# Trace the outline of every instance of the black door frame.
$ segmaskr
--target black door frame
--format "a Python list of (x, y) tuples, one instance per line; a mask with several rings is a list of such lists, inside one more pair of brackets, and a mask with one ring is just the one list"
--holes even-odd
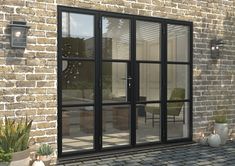
[[(130, 56), (132, 81), (136, 83), (136, 56), (136, 20), (155, 22), (161, 24), (161, 36), (160, 40), (161, 46), (160, 74), (161, 80), (161, 95), (159, 103), (162, 110), (167, 108), (167, 64), (171, 64), (171, 62), (167, 62), (167, 25), (170, 24), (189, 26), (189, 62), (184, 64), (189, 64), (189, 86), (188, 93), (189, 99), (183, 101), (189, 103), (189, 137), (171, 140), (167, 140), (167, 116), (165, 111), (160, 111), (162, 112), (160, 121), (161, 125), (161, 142), (145, 143), (136, 145), (136, 92), (135, 90), (137, 85), (132, 83), (132, 89), (130, 101), (131, 107), (131, 136), (130, 145), (126, 146), (122, 146), (113, 148), (108, 148), (102, 149), (102, 91), (101, 86), (102, 82), (101, 77), (102, 71), (101, 67), (102, 61), (102, 56), (95, 56), (95, 99), (94, 106), (95, 110), (94, 113), (95, 121), (94, 144), (94, 149), (85, 151), (78, 151), (62, 153), (62, 85), (60, 81), (57, 82), (58, 89), (57, 96), (58, 94), (58, 128), (57, 132), (58, 156), (59, 158), (69, 156), (86, 154), (117, 149), (123, 149), (127, 148), (161, 144), (192, 141), (192, 110), (193, 106), (192, 99), (193, 95), (192, 92), (193, 70), (193, 61), (192, 57), (193, 51), (193, 24), (192, 22), (167, 19), (153, 17), (141, 16), (94, 10), (70, 7), (58, 6), (57, 15), (57, 35), (58, 33), (57, 39), (58, 43), (57, 47), (58, 53), (58, 58), (57, 79), (61, 80), (62, 66), (62, 52), (60, 49), (62, 45), (61, 38), (62, 40), (62, 12), (68, 12), (84, 14), (89, 14), (94, 16), (95, 36), (95, 55), (102, 55), (102, 36), (101, 32), (102, 22), (102, 16), (121, 18), (125, 18), (130, 20)], [(164, 77), (162, 76), (164, 73)]]

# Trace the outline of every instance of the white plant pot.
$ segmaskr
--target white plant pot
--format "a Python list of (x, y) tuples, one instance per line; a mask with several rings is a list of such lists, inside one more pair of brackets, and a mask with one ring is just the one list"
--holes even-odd
[(228, 139), (228, 124), (226, 123), (215, 123), (214, 126), (215, 133), (219, 134), (221, 141), (221, 145), (224, 145)]
[(49, 155), (47, 156), (39, 156), (39, 160), (43, 161), (44, 165), (46, 166), (50, 166), (51, 160), (51, 156)]
[(217, 134), (211, 134), (208, 138), (208, 142), (209, 146), (214, 147), (219, 147), (221, 143), (221, 140), (219, 135)]
[(9, 164), (10, 163), (4, 162), (0, 162), (0, 166), (8, 166)]
[(12, 159), (10, 165), (8, 166), (29, 166), (30, 160), (30, 149), (26, 149), (26, 150), (18, 152), (14, 152), (12, 155)]

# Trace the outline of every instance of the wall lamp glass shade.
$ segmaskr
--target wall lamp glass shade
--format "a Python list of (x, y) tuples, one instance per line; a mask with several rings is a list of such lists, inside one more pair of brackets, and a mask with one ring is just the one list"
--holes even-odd
[(10, 25), (9, 26), (11, 30), (11, 43), (10, 43), (12, 48), (26, 48), (27, 44), (27, 34), (28, 30), (30, 27), (26, 25), (26, 22), (20, 21), (12, 21)]
[(223, 44), (225, 44), (222, 39), (213, 39), (213, 41), (212, 39), (210, 43), (211, 45), (211, 58), (216, 59), (214, 58), (219, 58), (221, 50), (223, 46)]

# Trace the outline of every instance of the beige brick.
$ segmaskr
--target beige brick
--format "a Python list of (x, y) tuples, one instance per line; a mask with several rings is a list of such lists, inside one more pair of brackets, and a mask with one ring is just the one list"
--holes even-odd
[(32, 73), (34, 69), (33, 67), (29, 66), (15, 66), (14, 69), (14, 73)]
[[(55, 72), (54, 68), (51, 68), (51, 67), (35, 67), (35, 73), (44, 73), (44, 74), (53, 73)], [(46, 75), (46, 76), (48, 76)], [(46, 63), (46, 62), (45, 62)], [(43, 66), (43, 65), (42, 66)], [(51, 76), (52, 76), (52, 75)], [(47, 78), (47, 77), (46, 77)]]
[(54, 114), (54, 116), (57, 112), (57, 110), (55, 109), (38, 109), (37, 111), (37, 115), (47, 115)]
[(46, 89), (44, 88), (26, 88), (26, 94), (46, 94)]
[(40, 129), (53, 128), (57, 127), (56, 126), (56, 122), (46, 122), (48, 121), (41, 123), (37, 123), (37, 128)]
[(57, 120), (57, 116), (47, 116), (46, 119), (48, 121), (56, 121)]
[(27, 50), (34, 51), (45, 51), (45, 46), (42, 46), (29, 44), (27, 46)]
[(25, 94), (26, 91), (25, 88), (11, 88), (9, 89), (4, 89), (3, 92), (4, 95), (13, 95), (16, 94), (14, 95), (21, 94)]
[(56, 39), (40, 38), (37, 38), (37, 43), (40, 44), (50, 44), (55, 45), (56, 41)]
[(53, 81), (37, 81), (37, 85), (35, 86), (40, 87), (55, 87), (55, 82)]
[(0, 106), (0, 117), (6, 117), (4, 116), (10, 117), (14, 117), (15, 114), (14, 111), (10, 110), (5, 111), (1, 111), (2, 109), (1, 108), (1, 104)]
[(28, 66), (44, 66), (46, 64), (46, 60), (44, 59), (27, 59), (27, 62), (26, 62)]
[(56, 138), (54, 137), (37, 137), (36, 140), (36, 142), (41, 143), (51, 142), (55, 142)]
[(26, 116), (30, 119), (34, 120), (34, 118), (30, 118), (36, 114), (35, 112), (37, 111), (29, 109), (24, 109), (22, 110), (16, 110), (15, 113), (16, 116)]
[[(47, 102), (46, 105), (47, 108), (55, 108), (57, 105), (57, 101), (53, 101), (55, 102)], [(56, 94), (56, 90), (55, 93), (53, 94)]]
[(57, 23), (57, 19), (55, 18), (47, 18), (46, 21), (47, 24), (56, 24)]
[(43, 74), (27, 74), (26, 77), (27, 80), (44, 80), (45, 79), (45, 75)]
[(10, 5), (13, 6), (23, 6), (24, 5), (24, 1), (20, 0), (11, 0), (7, 1), (1, 1), (1, 5), (9, 5), (9, 1), (10, 3)]
[(145, 4), (137, 3), (133, 3), (131, 4), (132, 8), (140, 9), (144, 9), (146, 7)]
[(14, 103), (10, 104), (5, 104), (6, 108), (6, 110), (19, 109), (25, 109), (27, 104), (28, 103)]
[(45, 49), (46, 47), (46, 51), (50, 51), (54, 52), (57, 51), (57, 47), (53, 46), (46, 46)]
[(30, 132), (30, 136), (32, 137), (39, 136), (45, 136), (46, 135), (46, 131), (42, 130), (34, 130)]
[(16, 99), (17, 102), (28, 101), (35, 101), (35, 96), (29, 95), (19, 95), (21, 96), (17, 96)]
[(36, 86), (36, 82), (34, 81), (17, 81), (16, 84), (17, 87), (35, 87)]
[(7, 103), (11, 102), (14, 102), (14, 96), (1, 96), (0, 99), (1, 102), (9, 102)]
[(37, 30), (41, 30), (50, 31), (56, 31), (57, 28), (56, 25), (49, 25), (41, 24), (37, 24), (36, 28), (37, 26)]
[(3, 5), (1, 6), (0, 7), (0, 11), (8, 13), (14, 13), (14, 7), (11, 7)]
[(57, 130), (53, 129), (47, 129), (46, 131), (46, 135), (56, 135), (57, 134)]
[(57, 37), (57, 33), (55, 32), (46, 32), (46, 37)]
[(35, 15), (35, 13), (34, 8), (26, 8), (18, 7), (20, 8), (16, 8), (16, 13), (20, 14), (31, 15)]
[(54, 95), (38, 95), (37, 97), (36, 95), (36, 100), (39, 101), (45, 101), (56, 100), (56, 96)]

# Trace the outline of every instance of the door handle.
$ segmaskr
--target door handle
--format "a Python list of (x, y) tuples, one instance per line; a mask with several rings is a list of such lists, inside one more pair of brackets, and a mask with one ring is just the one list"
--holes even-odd
[(132, 78), (131, 77), (127, 77), (127, 78), (124, 77), (120, 79), (125, 80), (132, 80)]

